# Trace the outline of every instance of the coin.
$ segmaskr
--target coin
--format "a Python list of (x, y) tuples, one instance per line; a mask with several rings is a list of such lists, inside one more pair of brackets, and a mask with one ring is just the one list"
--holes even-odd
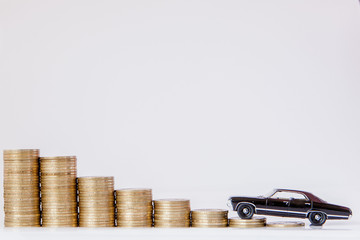
[(179, 221), (169, 222), (165, 222), (155, 221), (154, 223), (154, 227), (159, 228), (185, 228), (190, 227), (190, 221)]
[(285, 228), (302, 227), (306, 225), (302, 222), (290, 221), (282, 221), (280, 222), (271, 222), (266, 225), (268, 227), (281, 228)]

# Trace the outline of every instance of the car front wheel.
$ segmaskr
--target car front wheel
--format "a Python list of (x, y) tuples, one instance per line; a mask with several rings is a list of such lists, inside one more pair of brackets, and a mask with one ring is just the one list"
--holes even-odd
[(319, 212), (311, 212), (309, 215), (309, 221), (310, 221), (312, 225), (316, 226), (320, 226), (324, 224), (327, 218), (325, 213)]
[(248, 204), (240, 204), (240, 205), (237, 210), (238, 216), (243, 219), (248, 219), (252, 218), (253, 214), (254, 216), (255, 211), (254, 207), (252, 205)]

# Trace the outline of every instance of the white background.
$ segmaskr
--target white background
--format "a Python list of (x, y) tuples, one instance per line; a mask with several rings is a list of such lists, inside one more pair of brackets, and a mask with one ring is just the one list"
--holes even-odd
[[(354, 215), (350, 221), (329, 221), (324, 228), (337, 229), (333, 234), (345, 237), (359, 236), (359, 230), (340, 231), (360, 227), (360, 178), (359, 173), (360, 139), (360, 3), (356, 0), (265, 0), (159, 1), (133, 0), (95, 1), (91, 0), (39, 1), (0, 0), (0, 145), (2, 149), (23, 148), (41, 148), (41, 156), (64, 155), (76, 155), (78, 159), (78, 176), (103, 175), (115, 176), (116, 188), (129, 187), (152, 187), (154, 198), (177, 197), (189, 198), (193, 208), (226, 208), (225, 204), (229, 195), (261, 195), (277, 187), (307, 190), (330, 202), (351, 207)], [(229, 234), (226, 230), (187, 230), (176, 232), (165, 230), (166, 238), (179, 234), (184, 237), (197, 236), (210, 232), (213, 237)], [(269, 237), (277, 232), (250, 231), (249, 236)], [(143, 235), (160, 237), (164, 232), (154, 230)], [(232, 231), (230, 236), (237, 238), (248, 231)], [(318, 231), (311, 236), (322, 237), (325, 231)], [(13, 230), (0, 233), (14, 235)], [(126, 233), (116, 230), (115, 236)]]

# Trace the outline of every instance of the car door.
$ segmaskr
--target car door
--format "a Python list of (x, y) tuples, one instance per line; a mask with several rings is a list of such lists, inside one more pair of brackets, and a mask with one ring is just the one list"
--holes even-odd
[(311, 208), (311, 201), (306, 198), (293, 198), (290, 200), (289, 211), (289, 217), (301, 217), (305, 218), (307, 213)]
[(269, 215), (280, 216), (288, 216), (289, 205), (290, 203), (290, 199), (285, 197), (280, 196), (277, 194), (275, 194), (267, 199), (266, 210)]

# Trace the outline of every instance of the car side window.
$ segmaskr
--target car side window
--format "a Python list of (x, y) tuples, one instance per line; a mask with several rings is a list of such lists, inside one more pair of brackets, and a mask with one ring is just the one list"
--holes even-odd
[(307, 199), (303, 194), (292, 192), (280, 191), (275, 193), (269, 198), (274, 199), (288, 199), (288, 200), (292, 199), (303, 200), (307, 200)]

